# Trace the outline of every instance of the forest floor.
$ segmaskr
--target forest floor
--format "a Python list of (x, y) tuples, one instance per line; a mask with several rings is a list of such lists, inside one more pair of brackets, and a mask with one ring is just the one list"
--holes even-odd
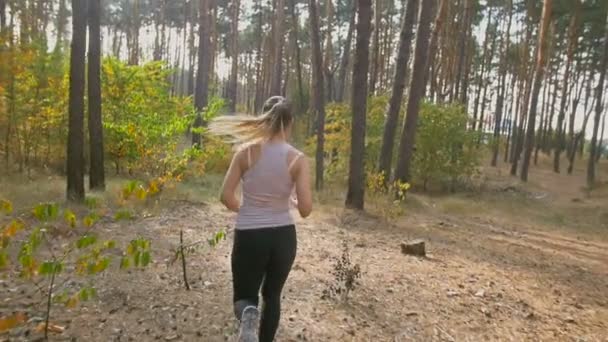
[[(298, 222), (298, 255), (284, 292), (283, 313), (276, 341), (608, 341), (608, 183), (590, 194), (583, 192), (584, 171), (579, 168), (574, 176), (557, 175), (544, 166), (532, 169), (529, 185), (509, 176), (506, 168), (483, 169), (481, 185), (475, 190), (449, 195), (410, 194), (405, 204), (405, 215), (389, 221), (374, 213), (373, 204), (367, 214), (341, 210), (342, 193), (327, 191), (312, 218)], [(73, 309), (55, 305), (52, 322), (67, 328), (62, 334), (53, 334), (52, 340), (97, 341), (231, 341), (236, 330), (232, 312), (230, 262), (233, 216), (223, 209), (207, 193), (205, 201), (197, 199), (193, 187), (218, 186), (217, 179), (181, 185), (185, 190), (178, 201), (170, 201), (154, 215), (131, 222), (100, 222), (96, 229), (100, 235), (113, 237), (116, 241), (128, 241), (139, 234), (152, 240), (153, 262), (147, 269), (109, 273), (95, 280), (98, 297)], [(26, 295), (34, 290), (12, 277), (0, 279), (0, 317), (15, 312), (26, 312), (31, 322), (0, 335), (0, 341), (35, 340), (41, 336), (32, 331), (37, 318), (44, 317), (44, 305), (37, 296)], [(336, 258), (340, 257), (344, 240), (349, 244), (352, 261), (361, 265), (362, 276), (359, 284), (346, 301), (324, 298), (324, 292), (334, 280), (331, 274)], [(192, 290), (184, 290), (179, 263), (168, 264), (179, 241), (180, 228), (187, 242), (205, 239), (220, 229), (227, 229), (228, 237), (215, 248), (204, 248), (189, 256), (188, 269)], [(400, 242), (417, 238), (425, 239), (428, 251), (427, 258), (404, 256), (400, 250)], [(608, 180), (608, 163), (602, 162), (600, 174)]]

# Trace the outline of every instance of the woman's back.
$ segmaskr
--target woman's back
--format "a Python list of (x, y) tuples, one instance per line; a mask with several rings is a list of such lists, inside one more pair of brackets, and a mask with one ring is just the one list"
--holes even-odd
[(242, 176), (242, 204), (237, 218), (236, 229), (251, 229), (267, 227), (278, 227), (294, 224), (290, 211), (289, 201), (294, 188), (294, 181), (290, 171), (290, 166), (294, 164), (300, 154), (295, 148), (285, 142), (268, 142), (247, 147), (248, 168)]

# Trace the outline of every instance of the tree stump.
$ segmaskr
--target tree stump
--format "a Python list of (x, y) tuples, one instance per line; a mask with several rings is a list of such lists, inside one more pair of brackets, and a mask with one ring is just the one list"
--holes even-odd
[(425, 246), (425, 242), (421, 239), (417, 239), (409, 242), (402, 242), (401, 245), (401, 252), (406, 255), (410, 255), (423, 257), (426, 256)]

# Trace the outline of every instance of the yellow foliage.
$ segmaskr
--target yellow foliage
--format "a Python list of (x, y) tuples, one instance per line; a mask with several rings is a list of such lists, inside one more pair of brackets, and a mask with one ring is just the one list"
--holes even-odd
[(17, 326), (26, 322), (27, 318), (26, 314), (22, 313), (16, 313), (16, 314), (9, 316), (1, 318), (0, 319), (0, 333), (7, 331)]

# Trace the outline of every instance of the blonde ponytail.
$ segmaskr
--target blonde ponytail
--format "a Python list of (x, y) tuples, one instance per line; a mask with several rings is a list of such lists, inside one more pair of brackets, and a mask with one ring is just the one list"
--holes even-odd
[(272, 106), (270, 110), (266, 111), (263, 115), (259, 116), (235, 115), (218, 117), (212, 120), (209, 124), (209, 133), (225, 138), (227, 142), (239, 145), (244, 145), (270, 139), (279, 134), (284, 134), (285, 128), (291, 124), (293, 120), (291, 107), (287, 101), (280, 101)]

